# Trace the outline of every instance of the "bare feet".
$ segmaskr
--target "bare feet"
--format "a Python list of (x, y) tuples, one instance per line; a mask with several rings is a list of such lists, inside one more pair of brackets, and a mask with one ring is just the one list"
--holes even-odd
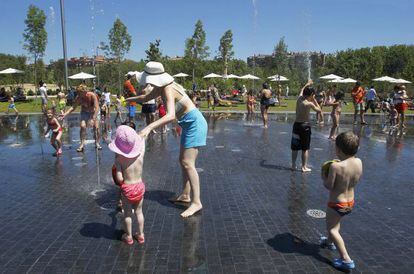
[(183, 194), (179, 195), (181, 196), (175, 197), (170, 198), (167, 200), (173, 203), (190, 203), (191, 201), (190, 197), (187, 195)]
[(306, 166), (302, 166), (302, 172), (304, 173), (313, 171), (311, 169)]
[(188, 208), (182, 213), (181, 214), (182, 217), (185, 218), (189, 217), (200, 211), (202, 209), (202, 205), (200, 204), (198, 204), (192, 203), (189, 208)]

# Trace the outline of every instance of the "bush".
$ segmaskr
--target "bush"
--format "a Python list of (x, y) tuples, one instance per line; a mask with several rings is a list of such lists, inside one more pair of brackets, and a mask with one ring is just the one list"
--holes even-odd
[(27, 93), (28, 96), (33, 96), (35, 93), (34, 94), (33, 90), (30, 89)]

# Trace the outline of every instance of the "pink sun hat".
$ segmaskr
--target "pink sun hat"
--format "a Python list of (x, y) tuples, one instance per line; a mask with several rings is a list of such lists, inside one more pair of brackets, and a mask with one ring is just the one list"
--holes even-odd
[(110, 150), (127, 158), (134, 158), (139, 156), (145, 144), (145, 140), (135, 132), (135, 130), (130, 127), (125, 125), (122, 125), (117, 128), (115, 138), (108, 146)]

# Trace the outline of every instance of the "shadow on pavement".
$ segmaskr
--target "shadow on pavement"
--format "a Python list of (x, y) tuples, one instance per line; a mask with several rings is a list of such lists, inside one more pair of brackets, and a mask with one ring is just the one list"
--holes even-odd
[(89, 223), (85, 223), (79, 232), (82, 236), (92, 238), (103, 238), (113, 240), (120, 240), (122, 236), (123, 232), (123, 230), (116, 229), (117, 220), (116, 216), (117, 212), (112, 212), (108, 214), (111, 218), (111, 223), (110, 225), (106, 224), (93, 222)]
[(185, 203), (173, 203), (168, 200), (169, 199), (174, 197), (177, 195), (174, 193), (169, 191), (157, 190), (153, 190), (151, 191), (146, 191), (145, 194), (145, 199), (146, 199), (157, 202), (163, 206), (181, 209), (185, 209), (189, 206)]
[(317, 260), (324, 263), (331, 265), (331, 262), (320, 254), (320, 249), (319, 245), (312, 243), (307, 242), (303, 240), (298, 237), (293, 235), (290, 233), (285, 233), (274, 236), (276, 237), (267, 240), (267, 244), (271, 246), (275, 250), (282, 253), (296, 253), (301, 254), (307, 256), (312, 256)]
[(289, 167), (277, 165), (266, 164), (266, 160), (261, 160), (260, 163), (260, 167), (270, 169), (272, 169), (286, 171), (291, 171), (293, 170)]

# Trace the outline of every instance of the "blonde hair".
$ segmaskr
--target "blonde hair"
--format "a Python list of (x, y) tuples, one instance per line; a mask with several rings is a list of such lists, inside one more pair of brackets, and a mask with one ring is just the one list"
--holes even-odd
[(88, 91), (88, 87), (86, 85), (82, 84), (80, 84), (76, 89), (77, 92), (86, 92)]

